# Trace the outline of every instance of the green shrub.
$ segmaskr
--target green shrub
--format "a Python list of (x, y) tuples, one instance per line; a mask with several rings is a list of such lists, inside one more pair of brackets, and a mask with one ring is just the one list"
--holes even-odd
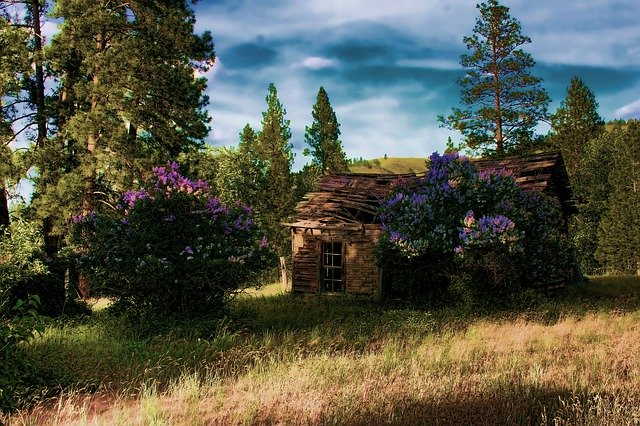
[(430, 157), (430, 168), (426, 176), (415, 185), (409, 185), (399, 182), (394, 193), (383, 205), (380, 216), (384, 233), (378, 243), (377, 256), (380, 266), (389, 274), (391, 289), (408, 291), (412, 297), (443, 294), (469, 305), (483, 300), (509, 300), (508, 294), (550, 282), (567, 280), (570, 269), (567, 242), (562, 230), (562, 217), (555, 200), (541, 194), (520, 188), (511, 174), (503, 170), (478, 171), (468, 160), (452, 153), (441, 156), (436, 153)]
[(137, 191), (129, 191), (122, 195), (117, 210), (108, 215), (92, 212), (75, 217), (74, 240), (80, 253), (78, 268), (90, 280), (92, 292), (115, 298), (115, 309), (145, 317), (173, 315), (179, 316), (218, 312), (229, 297), (242, 288), (259, 283), (264, 274), (277, 264), (277, 258), (251, 220), (251, 209), (238, 203), (227, 206), (211, 193), (206, 182), (190, 180), (180, 175), (177, 163), (171, 163), (166, 167), (154, 167), (154, 179)]
[(28, 392), (28, 386), (36, 374), (23, 351), (22, 345), (30, 340), (35, 334), (44, 332), (44, 318), (38, 314), (37, 309), (40, 304), (39, 296), (32, 296), (25, 302), (19, 299), (12, 311), (12, 318), (0, 318), (0, 411), (10, 411), (15, 408), (20, 397)]
[(65, 300), (65, 295), (63, 274), (52, 274), (42, 250), (43, 242), (39, 228), (36, 224), (19, 219), (14, 219), (0, 238), (0, 315), (7, 315), (10, 309), (20, 300), (27, 300), (30, 295), (38, 295), (41, 302), (39, 310), (43, 315), (58, 316), (62, 311)]

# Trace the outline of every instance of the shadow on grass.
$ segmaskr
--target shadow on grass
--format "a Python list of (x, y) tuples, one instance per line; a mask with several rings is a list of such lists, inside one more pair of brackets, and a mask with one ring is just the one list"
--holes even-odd
[(277, 424), (293, 419), (309, 424), (338, 424), (361, 425), (386, 424), (409, 425), (407, 424), (482, 425), (515, 424), (519, 425), (574, 424), (616, 424), (625, 423), (638, 414), (638, 408), (633, 397), (621, 397), (614, 395), (591, 395), (584, 393), (577, 395), (566, 389), (545, 389), (537, 387), (525, 387), (506, 384), (492, 391), (478, 393), (461, 391), (435, 398), (428, 398), (421, 399), (414, 396), (393, 397), (380, 404), (362, 404), (335, 412), (335, 407), (328, 407), (326, 412), (317, 413), (313, 418), (307, 418), (301, 413), (273, 410), (259, 410), (253, 420), (257, 424)]
[(547, 325), (553, 324), (562, 318), (572, 316), (578, 319), (592, 312), (605, 312), (622, 313), (640, 310), (640, 277), (594, 277), (585, 283), (572, 285), (549, 294), (529, 294), (506, 301), (500, 306), (489, 304), (467, 307), (463, 306), (435, 307), (427, 304), (419, 305), (411, 302), (383, 301), (347, 296), (298, 295), (282, 294), (235, 300), (229, 308), (229, 316), (235, 329), (255, 334), (293, 332), (314, 330), (335, 333), (339, 331), (348, 335), (389, 331), (404, 332), (417, 332), (462, 331), (470, 324), (482, 319), (497, 320), (510, 320), (516, 318)]

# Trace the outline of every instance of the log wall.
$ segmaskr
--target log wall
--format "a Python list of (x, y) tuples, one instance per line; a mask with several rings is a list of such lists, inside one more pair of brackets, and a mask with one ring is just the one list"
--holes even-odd
[(373, 252), (375, 244), (381, 233), (378, 225), (366, 225), (360, 232), (330, 232), (312, 229), (293, 228), (292, 233), (292, 253), (293, 257), (292, 286), (292, 293), (319, 293), (321, 272), (321, 253), (322, 241), (341, 241), (345, 244), (344, 275), (345, 293), (378, 297), (380, 292), (381, 273), (375, 263)]

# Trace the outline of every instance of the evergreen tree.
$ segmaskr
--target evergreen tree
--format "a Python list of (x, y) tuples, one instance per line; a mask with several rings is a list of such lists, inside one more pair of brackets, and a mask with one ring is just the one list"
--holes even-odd
[(615, 147), (612, 151), (612, 165), (609, 177), (611, 191), (608, 201), (608, 209), (604, 215), (600, 224), (600, 230), (596, 255), (609, 272), (615, 272), (640, 275), (640, 149), (640, 121), (629, 121), (624, 131), (618, 132), (614, 141)]
[(276, 86), (271, 82), (266, 98), (267, 110), (263, 112), (262, 129), (255, 140), (255, 156), (264, 163), (265, 168), (264, 183), (257, 196), (257, 201), (255, 205), (257, 216), (267, 233), (269, 238), (281, 253), (286, 253), (288, 249), (288, 233), (281, 223), (292, 211), (294, 206), (293, 177), (291, 169), (294, 160), (291, 141), (290, 121), (285, 118), (286, 111), (278, 98)]
[(604, 121), (597, 112), (598, 104), (593, 93), (579, 77), (573, 77), (567, 91), (567, 95), (556, 112), (551, 117), (552, 128), (551, 133), (551, 144), (561, 150), (570, 177), (575, 178), (580, 170), (581, 161), (584, 157), (588, 141), (598, 136), (603, 129)]
[(321, 171), (328, 170), (335, 172), (344, 172), (348, 170), (348, 166), (341, 142), (339, 139), (340, 133), (339, 124), (325, 89), (321, 86), (318, 93), (316, 102), (312, 112), (313, 122), (310, 127), (306, 127), (305, 138), (306, 142), (311, 149), (307, 148), (304, 151), (304, 155), (311, 155), (313, 164), (318, 167)]
[(578, 213), (570, 218), (569, 231), (577, 261), (584, 273), (594, 273), (600, 265), (594, 256), (597, 247), (598, 229), (601, 217), (607, 206), (603, 202), (608, 196), (607, 188), (602, 188), (603, 182), (608, 188), (608, 175), (607, 158), (609, 158), (609, 135), (602, 141), (598, 139), (604, 130), (604, 122), (597, 111), (598, 104), (593, 93), (578, 77), (573, 77), (567, 91), (567, 95), (556, 112), (551, 117), (552, 128), (549, 139), (552, 146), (561, 151), (570, 177), (573, 194), (577, 203)]
[(624, 130), (621, 124), (613, 124), (609, 130), (601, 132), (600, 135), (588, 141), (583, 157), (580, 161), (580, 169), (572, 180), (572, 187), (579, 211), (569, 219), (569, 231), (576, 259), (583, 273), (588, 274), (602, 273), (600, 269), (602, 265), (595, 256), (598, 244), (599, 226), (603, 216), (609, 208), (608, 199), (611, 192), (611, 186), (609, 182), (609, 174), (611, 173), (613, 153), (617, 139)]
[(533, 58), (518, 47), (531, 42), (530, 38), (521, 34), (521, 26), (518, 20), (510, 16), (508, 7), (502, 5), (496, 0), (489, 0), (476, 6), (481, 15), (477, 19), (472, 36), (462, 39), (470, 53), (462, 55), (460, 63), (467, 73), (457, 81), (461, 88), (461, 101), (465, 108), (453, 108), (453, 114), (447, 117), (439, 116), (438, 119), (444, 127), (460, 131), (466, 138), (466, 144), (472, 149), (482, 149), (486, 153), (504, 154), (509, 152), (520, 143), (526, 143), (532, 139), (534, 128), (539, 121), (546, 118), (549, 98), (546, 92), (541, 86), (542, 79), (531, 75), (530, 71), (535, 65)]
[(208, 170), (202, 170), (198, 176), (203, 177), (214, 183), (218, 195), (224, 203), (230, 204), (239, 201), (248, 206), (256, 206), (260, 200), (259, 194), (265, 186), (265, 175), (266, 171), (265, 162), (256, 156), (255, 151), (258, 136), (248, 123), (239, 135), (240, 141), (238, 148), (231, 147), (209, 148), (204, 152), (216, 166)]
[(54, 68), (61, 80), (59, 107), (55, 120), (58, 132), (57, 149), (47, 151), (47, 163), (57, 168), (64, 164), (65, 171), (51, 170), (43, 163), (41, 175), (49, 178), (38, 190), (38, 205), (41, 215), (52, 215), (57, 212), (58, 224), (63, 224), (74, 212), (95, 210), (109, 200), (109, 194), (133, 185), (142, 171), (200, 145), (208, 131), (209, 118), (204, 108), (209, 100), (203, 94), (206, 85), (205, 80), (194, 76), (194, 70), (205, 71), (214, 59), (212, 38), (208, 32), (200, 36), (194, 34), (194, 14), (184, 1), (102, 0), (59, 0), (54, 11), (55, 17), (63, 19), (59, 35), (54, 38), (51, 49)]

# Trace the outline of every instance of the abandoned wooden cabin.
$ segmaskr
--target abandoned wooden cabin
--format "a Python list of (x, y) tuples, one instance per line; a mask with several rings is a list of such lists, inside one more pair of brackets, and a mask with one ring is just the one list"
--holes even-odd
[[(308, 194), (296, 207), (296, 213), (286, 225), (290, 228), (292, 239), (292, 293), (340, 293), (378, 297), (382, 294), (382, 273), (375, 263), (374, 254), (375, 243), (382, 233), (377, 215), (377, 211), (389, 193), (394, 182), (399, 179), (418, 179), (423, 175), (409, 174), (400, 175), (390, 174), (326, 174), (318, 181), (315, 191)], [(525, 188), (539, 191), (557, 197), (562, 207), (562, 213), (566, 217), (574, 211), (568, 178), (562, 157), (558, 152), (552, 152), (525, 156), (474, 161), (480, 170), (505, 169), (512, 171), (518, 184)]]

